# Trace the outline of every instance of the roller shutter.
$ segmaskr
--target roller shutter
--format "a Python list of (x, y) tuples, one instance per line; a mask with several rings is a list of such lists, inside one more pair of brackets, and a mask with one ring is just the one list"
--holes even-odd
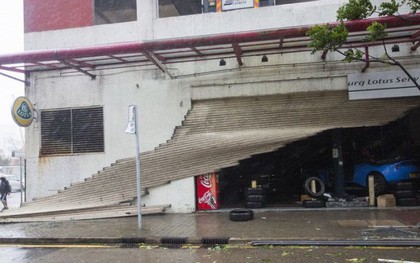
[(142, 174), (145, 187), (172, 180), (208, 173), (232, 166), (237, 165), (240, 160), (246, 159), (256, 154), (274, 151), (291, 142), (303, 139), (329, 129), (383, 125), (404, 116), (408, 111), (420, 106), (420, 101), (419, 97), (403, 98), (349, 101), (347, 91), (323, 91), (253, 97), (244, 97), (197, 101), (193, 102), (192, 109), (186, 117), (183, 126), (177, 128), (172, 139), (154, 150), (142, 154)]

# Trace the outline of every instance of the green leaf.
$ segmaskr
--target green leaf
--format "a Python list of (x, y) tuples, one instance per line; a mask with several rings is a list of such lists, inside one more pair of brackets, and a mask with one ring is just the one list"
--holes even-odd
[(376, 6), (373, 5), (370, 0), (349, 0), (349, 2), (340, 7), (337, 12), (337, 20), (341, 21), (350, 20), (354, 20), (363, 19), (368, 17), (372, 15), (376, 10)]
[(395, 1), (397, 0), (392, 0), (389, 2), (384, 2), (380, 4), (380, 9), (379, 16), (388, 16), (393, 15), (398, 12), (398, 9), (402, 6)]
[(403, 0), (402, 4), (408, 3), (407, 4), (410, 6), (411, 10), (412, 13), (416, 13), (420, 8), (420, 0)]
[(369, 31), (369, 36), (366, 37), (366, 40), (369, 41), (374, 41), (382, 39), (386, 37), (387, 35), (386, 31), (385, 33), (386, 26), (382, 24), (375, 21), (368, 27), (367, 28), (368, 33)]
[(310, 37), (311, 41), (308, 45), (312, 49), (312, 53), (321, 50), (327, 50), (334, 51), (341, 47), (346, 41), (348, 36), (348, 31), (342, 22), (341, 24), (335, 27), (331, 28), (327, 25), (318, 25), (311, 27), (306, 34)]

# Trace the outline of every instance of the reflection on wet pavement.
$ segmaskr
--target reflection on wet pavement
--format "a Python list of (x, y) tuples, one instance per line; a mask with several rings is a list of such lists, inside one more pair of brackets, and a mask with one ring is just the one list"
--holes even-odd
[(373, 240), (377, 239), (378, 240), (391, 239), (395, 240), (396, 239), (417, 239), (418, 235), (418, 233), (414, 231), (411, 231), (407, 229), (398, 228), (390, 227), (380, 227), (382, 228), (367, 229), (361, 230), (359, 231), (362, 239), (367, 240)]

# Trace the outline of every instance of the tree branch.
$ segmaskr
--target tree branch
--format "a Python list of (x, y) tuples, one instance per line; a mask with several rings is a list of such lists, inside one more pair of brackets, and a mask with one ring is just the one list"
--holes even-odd
[(394, 62), (396, 66), (400, 67), (400, 68), (410, 79), (419, 90), (420, 90), (420, 86), (419, 85), (412, 75), (408, 72), (402, 64), (390, 56), (387, 51), (384, 40), (383, 42), (384, 50), (385, 50), (385, 54), (387, 57), (389, 59)]
[[(392, 61), (393, 62), (391, 62), (377, 58), (378, 57), (368, 56), (373, 59), (372, 60), (368, 60), (363, 58), (352, 56), (352, 60), (363, 62), (374, 62), (397, 66), (405, 73), (418, 89), (420, 90), (420, 86), (419, 85), (412, 75), (408, 72), (402, 64), (390, 56), (387, 50), (384, 42), (383, 42), (385, 53), (388, 59)], [(348, 57), (349, 56), (337, 48), (335, 51), (344, 56), (344, 57)], [(364, 54), (364, 52), (360, 51), (361, 52)]]

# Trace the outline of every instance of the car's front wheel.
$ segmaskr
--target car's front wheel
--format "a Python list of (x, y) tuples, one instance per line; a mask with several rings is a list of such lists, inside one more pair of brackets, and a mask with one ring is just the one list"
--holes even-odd
[(368, 176), (366, 180), (367, 180), (366, 185), (367, 190), (369, 186), (369, 176), (373, 176), (374, 181), (374, 185), (375, 195), (380, 195), (386, 193), (386, 192), (388, 188), (388, 184), (386, 180), (382, 174), (378, 172), (371, 172)]

